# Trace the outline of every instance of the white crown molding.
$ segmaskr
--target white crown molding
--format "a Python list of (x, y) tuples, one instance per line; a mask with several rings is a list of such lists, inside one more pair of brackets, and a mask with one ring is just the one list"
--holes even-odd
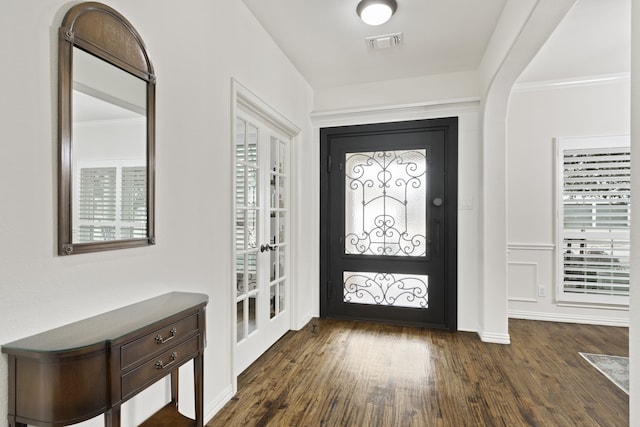
[(513, 86), (512, 93), (537, 91), (553, 89), (583, 87), (590, 86), (603, 85), (621, 81), (630, 81), (630, 72), (623, 72), (625, 73), (620, 73), (604, 75), (588, 76), (564, 79), (550, 80), (546, 81), (530, 82), (517, 83)]
[(315, 127), (339, 126), (368, 123), (388, 122), (451, 116), (464, 112), (478, 112), (480, 103), (480, 98), (465, 98), (423, 103), (370, 107), (311, 112), (311, 121)]

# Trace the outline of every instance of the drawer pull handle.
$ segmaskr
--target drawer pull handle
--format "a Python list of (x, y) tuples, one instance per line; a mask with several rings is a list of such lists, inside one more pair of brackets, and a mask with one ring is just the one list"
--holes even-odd
[(177, 352), (172, 352), (171, 356), (170, 357), (171, 361), (170, 362), (166, 364), (161, 360), (157, 361), (155, 365), (156, 369), (161, 370), (162, 370), (168, 367), (173, 364), (177, 360), (178, 356)]
[(175, 337), (177, 333), (177, 332), (176, 328), (172, 328), (170, 331), (170, 335), (169, 337), (165, 339), (159, 334), (155, 337), (155, 342), (158, 344), (163, 344), (169, 341)]

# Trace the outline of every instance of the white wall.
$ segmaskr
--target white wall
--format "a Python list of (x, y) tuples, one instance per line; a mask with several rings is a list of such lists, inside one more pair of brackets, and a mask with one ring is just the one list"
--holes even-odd
[(480, 94), (478, 86), (478, 74), (474, 71), (461, 72), (428, 76), (326, 88), (316, 88), (314, 92), (314, 112), (344, 110), (365, 110), (374, 107), (413, 104), (436, 104), (453, 100), (459, 100), (478, 99)]
[[(239, 1), (213, 2), (206, 0), (165, 0), (109, 0), (109, 4), (128, 18), (142, 35), (157, 73), (157, 166), (156, 245), (151, 247), (62, 257), (56, 255), (56, 158), (57, 29), (70, 3), (65, 0), (5, 0), (0, 18), (0, 52), (6, 60), (0, 70), (0, 128), (3, 132), (0, 177), (0, 337), (0, 344), (173, 290), (202, 292), (211, 296), (207, 312), (207, 349), (205, 353), (205, 414), (207, 419), (231, 394), (231, 306), (232, 262), (229, 251), (232, 237), (231, 209), (224, 208), (231, 200), (231, 173), (230, 99), (231, 77), (235, 77), (302, 130), (296, 149), (299, 170), (307, 170), (311, 138), (310, 111), (312, 107), (312, 90)], [(123, 426), (133, 426), (162, 405), (155, 397), (167, 394), (165, 383), (125, 405)], [(299, 323), (314, 312), (308, 294), (313, 291), (307, 272), (299, 275)], [(7, 426), (7, 357), (0, 357), (0, 426)], [(312, 195), (303, 194), (293, 202), (299, 216), (296, 229), (308, 229), (308, 200)], [(181, 407), (191, 408), (192, 398), (188, 392), (182, 398)], [(299, 187), (308, 186), (309, 177), (300, 174)], [(298, 261), (303, 270), (310, 262), (301, 255)], [(299, 252), (304, 254), (311, 242), (301, 242)], [(85, 425), (104, 425), (98, 418)], [(189, 383), (189, 368), (181, 378)]]
[[(509, 313), (511, 317), (574, 322), (627, 325), (629, 317), (628, 310), (580, 307), (575, 305), (560, 305), (556, 302), (555, 249), (555, 177), (554, 138), (630, 134), (630, 79), (621, 77), (613, 80), (592, 84), (562, 82), (560, 86), (550, 83), (528, 84), (516, 87), (511, 97), (508, 116), (507, 157), (508, 242), (509, 246), (508, 265)], [(537, 286), (543, 287), (545, 296), (538, 296)]]

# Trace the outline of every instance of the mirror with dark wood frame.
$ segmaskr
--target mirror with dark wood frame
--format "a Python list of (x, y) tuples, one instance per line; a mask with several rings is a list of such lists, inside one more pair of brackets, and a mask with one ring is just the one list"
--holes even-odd
[(155, 243), (154, 216), (155, 182), (155, 77), (152, 65), (141, 37), (127, 19), (110, 7), (96, 2), (86, 2), (73, 6), (65, 16), (59, 32), (58, 123), (59, 150), (58, 189), (58, 254), (63, 255), (145, 246)]

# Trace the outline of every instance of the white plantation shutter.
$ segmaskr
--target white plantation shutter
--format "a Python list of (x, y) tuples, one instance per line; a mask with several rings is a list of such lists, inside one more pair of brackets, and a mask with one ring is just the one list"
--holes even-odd
[(627, 304), (629, 292), (630, 210), (630, 151), (627, 137), (609, 137), (605, 138), (579, 138), (561, 139), (558, 143), (560, 188), (559, 195), (560, 214), (558, 247), (560, 251), (561, 274), (559, 299), (582, 302)]

